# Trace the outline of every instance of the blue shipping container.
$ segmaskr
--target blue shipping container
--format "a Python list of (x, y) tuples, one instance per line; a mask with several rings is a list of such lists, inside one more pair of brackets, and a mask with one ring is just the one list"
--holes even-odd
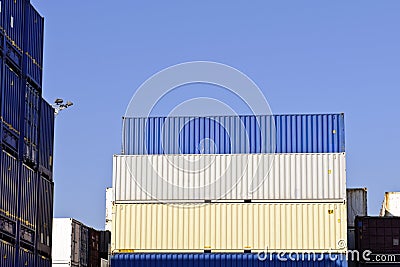
[(238, 116), (185, 117), (123, 118), (123, 136), (122, 153), (128, 155), (155, 154), (231, 154), (254, 153), (326, 153), (345, 152), (344, 114), (306, 114), (302, 115), (282, 115)]
[[(23, 225), (34, 230), (36, 228), (37, 204), (38, 174), (33, 170), (24, 164), (23, 163), (20, 178), (20, 212), (19, 217), (22, 225)], [(32, 235), (32, 239), (34, 238)]]
[(35, 254), (32, 252), (21, 248), (19, 251), (18, 259), (18, 262), (17, 266), (22, 267), (34, 267), (35, 265)]
[(27, 46), (25, 49), (25, 53), (27, 66), (26, 70), (27, 72), (27, 76), (34, 81), (40, 86), (42, 85), (42, 77), (43, 55), (43, 42), (44, 24), (44, 20), (41, 16), (35, 9), (32, 5), (29, 5), (27, 12), (25, 13), (26, 17), (27, 35)]
[(2, 116), (4, 124), (16, 135), (20, 135), (20, 130), (21, 104), (22, 98), (24, 95), (21, 86), (21, 79), (19, 75), (8, 65), (4, 65), (5, 70), (4, 71), (5, 75), (4, 80), (4, 97), (2, 100)]
[(39, 92), (28, 83), (26, 84), (25, 99), (25, 109), (24, 132), (24, 160), (36, 166), (38, 162), (38, 139), (39, 117), (39, 111), (41, 100), (40, 92)]
[(4, 0), (5, 4), (4, 9), (5, 9), (4, 24), (5, 33), (8, 41), (12, 46), (15, 49), (22, 53), (24, 30), (23, 25), (24, 27), (24, 9), (26, 1), (20, 0)]
[(49, 258), (38, 255), (37, 257), (37, 261), (35, 262), (37, 262), (36, 266), (39, 267), (51, 267), (52, 265), (51, 259)]
[(2, 151), (1, 153), (0, 184), (0, 215), (10, 219), (12, 221), (17, 219), (18, 188), (19, 164), (16, 158), (6, 152)]
[(37, 231), (37, 248), (40, 252), (46, 256), (51, 256), (51, 249), (52, 231), (53, 209), (53, 198), (54, 186), (53, 182), (46, 179), (42, 177), (40, 177), (38, 185), (38, 192), (37, 217), (38, 215), (36, 233)]
[(53, 168), (53, 164), (54, 138), (54, 122), (55, 116), (53, 107), (42, 98), (41, 105), (40, 120), (39, 143), (39, 163), (41, 171), (45, 173), (51, 180), (51, 176)]
[(347, 267), (347, 262), (345, 256), (341, 254), (333, 255), (299, 255), (299, 259), (297, 260), (297, 255), (287, 255), (278, 257), (278, 255), (265, 255), (238, 253), (233, 254), (223, 253), (193, 254), (194, 253), (180, 254), (145, 254), (135, 253), (133, 254), (117, 254), (112, 256), (111, 261), (111, 266), (116, 267), (155, 267), (159, 266), (168, 267), (220, 267), (224, 266), (257, 267), (285, 267), (283, 266), (292, 267)]
[(15, 267), (14, 260), (15, 262), (15, 246), (1, 240), (0, 241), (0, 266), (3, 267)]

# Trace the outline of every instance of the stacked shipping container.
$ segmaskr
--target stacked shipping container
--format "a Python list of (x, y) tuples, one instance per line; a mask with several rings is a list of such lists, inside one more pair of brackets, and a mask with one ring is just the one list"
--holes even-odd
[(0, 2), (0, 146), (0, 252), (0, 266), (51, 266), (51, 236), (53, 208), (53, 196), (52, 165), (48, 163), (43, 155), (53, 158), (54, 110), (42, 97), (43, 30), (44, 26), (44, 20), (38, 13), (28, 0), (6, 0)]
[(108, 233), (105, 231), (98, 231), (85, 225), (77, 220), (69, 218), (55, 218), (53, 224), (53, 245), (52, 256), (53, 266), (62, 267), (72, 266), (77, 267), (97, 267), (101, 265), (101, 259), (108, 260), (108, 253), (103, 253), (104, 247), (108, 247), (110, 240), (104, 237)]
[[(274, 253), (297, 253), (302, 252), (323, 253), (335, 253), (340, 259), (330, 260), (325, 256), (320, 257), (323, 262), (304, 261), (286, 262), (287, 266), (342, 266), (347, 264), (343, 257), (347, 247), (345, 150), (344, 141), (344, 114), (321, 115), (225, 116), (200, 117), (124, 118), (123, 141), (123, 155), (115, 155), (113, 161), (113, 192), (107, 193), (113, 197), (112, 228), (112, 266), (151, 266), (156, 263), (171, 266), (183, 264), (202, 266), (217, 266), (234, 262), (257, 266), (286, 266), (284, 262), (279, 262)], [(266, 252), (272, 260), (262, 263), (255, 253)]]

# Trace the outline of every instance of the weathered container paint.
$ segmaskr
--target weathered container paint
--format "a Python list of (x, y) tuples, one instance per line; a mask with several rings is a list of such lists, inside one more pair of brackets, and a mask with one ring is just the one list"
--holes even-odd
[(99, 246), (100, 242), (100, 232), (94, 229), (90, 228), (89, 229), (89, 249), (88, 266), (91, 267), (96, 267), (100, 266)]
[(0, 240), (0, 255), (1, 253), (0, 262), (0, 266), (5, 267), (15, 267), (15, 246), (2, 240)]
[(132, 202), (156, 200), (167, 201), (241, 200), (284, 201), (300, 201), (304, 202), (323, 201), (345, 202), (346, 198), (346, 178), (345, 153), (288, 153), (286, 154), (219, 154), (197, 155), (115, 155), (113, 159), (113, 188), (116, 202)]
[(155, 267), (159, 266), (168, 267), (217, 267), (226, 266), (257, 267), (347, 267), (347, 263), (344, 254), (319, 254), (315, 255), (311, 254), (297, 255), (284, 255), (270, 254), (262, 255), (247, 253), (153, 253), (149, 254), (137, 253), (129, 254), (116, 254), (111, 257), (111, 265), (114, 267)]
[(29, 167), (24, 164), (22, 166), (22, 171), (20, 177), (20, 197), (21, 201), (19, 218), (22, 224), (27, 227), (31, 228), (35, 230), (36, 229), (37, 215), (37, 204), (38, 178), (38, 174), (33, 170)]
[(4, 151), (1, 151), (1, 166), (0, 170), (1, 174), (0, 185), (0, 214), (12, 220), (17, 221), (18, 216), (17, 212), (18, 198), (18, 191), (19, 183), (18, 179), (19, 173), (19, 164), (16, 158)]
[(253, 204), (248, 203), (244, 204), (205, 204), (201, 205), (187, 204), (174, 205), (162, 204), (115, 204), (113, 214), (112, 253), (125, 252), (201, 252), (205, 251), (220, 252), (243, 252), (247, 250), (254, 252), (265, 251), (276, 252), (280, 251), (291, 252), (308, 250), (318, 252), (345, 252), (347, 237), (346, 204)]
[(25, 52), (27, 67), (26, 69), (28, 77), (34, 81), (40, 86), (42, 85), (42, 77), (43, 55), (43, 40), (44, 24), (44, 20), (42, 16), (38, 13), (32, 5), (28, 5), (28, 9), (25, 13), (26, 22), (27, 30), (27, 45), (25, 49)]
[(108, 259), (108, 255), (110, 254), (111, 250), (111, 231), (107, 231), (100, 231), (100, 239), (99, 250), (99, 254), (101, 258)]
[(41, 172), (44, 172), (48, 178), (48, 179), (52, 179), (53, 163), (54, 139), (54, 110), (52, 106), (43, 99), (42, 98), (41, 105), (40, 120), (39, 143), (39, 164)]
[(123, 118), (123, 131), (122, 154), (130, 155), (135, 154), (220, 154), (263, 153), (332, 153), (345, 151), (344, 114), (305, 114), (303, 115), (273, 115), (251, 116), (221, 116), (199, 117), (161, 117), (139, 118)]
[(39, 117), (39, 113), (41, 98), (40, 92), (28, 83), (26, 84), (25, 99), (25, 108), (24, 131), (24, 160), (33, 166), (37, 167), (38, 161), (38, 139)]
[(48, 180), (41, 176), (38, 183), (38, 208), (37, 217), (38, 215), (36, 232), (37, 234), (36, 241), (37, 239), (37, 248), (43, 256), (51, 256), (52, 227), (53, 213), (53, 201), (54, 183)]
[(400, 216), (400, 192), (386, 192), (380, 213), (380, 216), (392, 217), (393, 216)]
[(356, 188), (352, 189), (347, 189), (347, 212), (348, 220), (347, 220), (349, 229), (350, 228), (354, 228), (355, 226), (355, 220), (356, 216), (367, 216), (367, 188)]

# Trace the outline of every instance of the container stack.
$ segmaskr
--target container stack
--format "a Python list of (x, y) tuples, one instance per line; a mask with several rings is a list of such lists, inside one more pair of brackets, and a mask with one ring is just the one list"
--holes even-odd
[(104, 253), (104, 248), (109, 246), (110, 239), (108, 237), (110, 232), (106, 231), (100, 231), (87, 226), (84, 224), (72, 218), (54, 218), (53, 224), (52, 259), (53, 266), (60, 267), (68, 267), (72, 266), (77, 267), (100, 267), (102, 262), (108, 263), (108, 253)]
[(0, 266), (51, 266), (51, 238), (53, 207), (53, 191), (52, 168), (54, 125), (54, 110), (42, 97), (43, 30), (44, 20), (27, 0), (8, 0), (0, 2), (0, 113), (1, 117), (0, 130)]
[[(112, 266), (220, 266), (238, 264), (257, 266), (347, 266), (344, 254), (347, 250), (346, 175), (344, 137), (344, 114), (312, 115), (225, 116), (193, 117), (124, 118), (123, 141), (123, 155), (114, 155), (113, 162), (112, 252)], [(304, 252), (294, 261), (292, 255)]]

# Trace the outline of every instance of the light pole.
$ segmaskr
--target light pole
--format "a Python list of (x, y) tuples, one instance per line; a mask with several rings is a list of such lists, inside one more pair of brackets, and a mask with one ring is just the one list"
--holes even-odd
[(73, 105), (74, 104), (70, 101), (67, 101), (65, 104), (64, 101), (65, 100), (58, 98), (54, 101), (54, 104), (52, 105), (55, 110), (55, 115), (59, 115), (58, 114), (60, 111), (65, 109)]

